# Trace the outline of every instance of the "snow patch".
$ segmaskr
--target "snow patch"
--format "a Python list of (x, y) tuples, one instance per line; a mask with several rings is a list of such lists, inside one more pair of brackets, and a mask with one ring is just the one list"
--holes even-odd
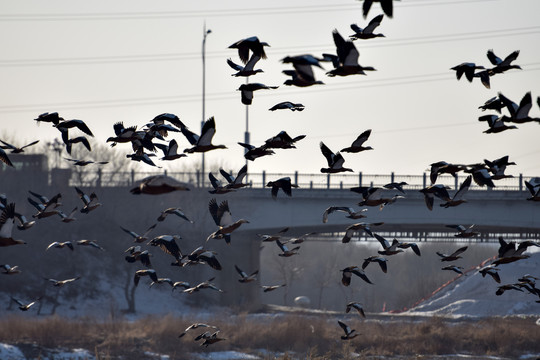
[(26, 358), (20, 350), (16, 347), (11, 345), (0, 343), (0, 359), (7, 360), (26, 360)]
[[(75, 349), (71, 350), (57, 349), (41, 349), (42, 351), (40, 358), (42, 360), (95, 360), (95, 358), (88, 350), (84, 349)], [(15, 346), (6, 344), (0, 343), (0, 359), (5, 360), (26, 360), (27, 358), (19, 348)]]
[(530, 251), (529, 258), (512, 263), (499, 265), (500, 284), (496, 283), (490, 276), (482, 277), (477, 268), (466, 276), (459, 276), (444, 289), (403, 314), (434, 315), (460, 317), (480, 317), (514, 315), (524, 315), (537, 316), (540, 312), (540, 304), (535, 302), (538, 298), (526, 291), (508, 290), (498, 297), (495, 293), (500, 285), (517, 283), (519, 278), (527, 274), (540, 278), (540, 251)]
[(191, 354), (195, 357), (199, 359), (225, 360), (249, 359), (262, 359), (257, 356), (239, 352), (233, 351), (222, 351), (220, 352), (213, 352), (205, 354)]
[(46, 360), (94, 360), (95, 358), (88, 350), (84, 349), (75, 349), (71, 350), (47, 350), (51, 352), (42, 357), (39, 359)]
[(164, 355), (151, 352), (147, 351), (144, 354), (147, 356), (151, 357), (153, 359), (165, 360), (169, 360), (170, 358), (170, 356), (168, 355)]

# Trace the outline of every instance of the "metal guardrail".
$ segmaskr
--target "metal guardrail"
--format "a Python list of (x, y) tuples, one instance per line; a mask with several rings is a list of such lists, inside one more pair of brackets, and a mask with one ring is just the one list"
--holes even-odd
[[(251, 188), (264, 188), (267, 182), (284, 177), (290, 177), (293, 184), (298, 185), (300, 189), (346, 189), (359, 186), (382, 186), (391, 182), (407, 182), (403, 189), (410, 190), (418, 190), (430, 185), (429, 174), (413, 175), (382, 174), (376, 175), (359, 173), (353, 174), (311, 174), (295, 172), (291, 173), (268, 173), (263, 171), (262, 173), (249, 173), (245, 180)], [(146, 177), (154, 175), (167, 175), (177, 180), (191, 185), (195, 188), (211, 188), (210, 183), (207, 178), (203, 180), (200, 172), (169, 172), (165, 171), (159, 172), (139, 172), (133, 171), (125, 172), (103, 171), (99, 169), (94, 173), (85, 172), (81, 173), (72, 172), (68, 185), (74, 186), (95, 187), (106, 187), (133, 186)], [(495, 187), (492, 191), (525, 191), (524, 180), (534, 178), (521, 175), (495, 181)], [(437, 184), (443, 184), (453, 189), (457, 189), (466, 176), (460, 173), (456, 178), (445, 174), (438, 177)], [(473, 182), (470, 189), (479, 190), (488, 188), (478, 186)], [(221, 180), (221, 174), (215, 175)]]

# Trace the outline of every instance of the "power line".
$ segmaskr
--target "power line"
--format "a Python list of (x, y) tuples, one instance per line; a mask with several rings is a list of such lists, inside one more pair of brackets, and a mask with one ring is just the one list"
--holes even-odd
[[(196, 101), (200, 101), (200, 95), (185, 94), (187, 95), (152, 97), (109, 100), (71, 102), (42, 104), (12, 105), (0, 106), (0, 113), (9, 113), (35, 111), (54, 108), (69, 109), (114, 107), (131, 106), (143, 106), (156, 104), (173, 103), (182, 103)], [(324, 85), (309, 89), (310, 93), (350, 90), (388, 86), (405, 85), (451, 80), (455, 80), (455, 76), (450, 72), (443, 73), (421, 74), (388, 78), (384, 79), (366, 79), (359, 82), (356, 81), (338, 84)], [(221, 92), (206, 95), (208, 99), (217, 101), (222, 100), (234, 99), (239, 96), (230, 92)], [(262, 97), (283, 96), (283, 92), (291, 92), (298, 89), (286, 89), (279, 93), (267, 93), (257, 94), (257, 97)], [(523, 64), (523, 66), (528, 67), (525, 71), (536, 71), (540, 70), (540, 63)]]
[[(401, 132), (418, 131), (435, 129), (448, 128), (469, 126), (476, 125), (476, 122), (467, 122), (451, 124), (435, 125), (429, 126), (413, 127), (399, 128), (387, 130), (381, 130), (377, 131), (377, 134), (393, 133), (397, 132)], [(307, 141), (311, 140), (316, 141), (320, 141), (316, 139), (325, 138), (330, 138), (351, 137), (351, 132), (346, 132), (348, 133), (334, 134), (330, 135), (326, 134), (314, 135), (309, 135), (311, 136), (305, 140)], [(265, 140), (259, 140), (259, 142)], [(258, 141), (253, 141), (256, 143)]]
[[(151, 55), (125, 55), (69, 58), (27, 59), (0, 60), (0, 67), (44, 66), (67, 65), (76, 65), (95, 64), (160, 61), (198, 60), (201, 54), (194, 52), (188, 53), (153, 54)], [(362, 44), (362, 49), (393, 46), (418, 45), (437, 42), (441, 42), (473, 40), (496, 37), (503, 37), (534, 34), (540, 32), (540, 26), (495, 30), (453, 34), (426, 36), (397, 39), (389, 39), (379, 43)], [(282, 47), (278, 51), (268, 52), (273, 55), (281, 55), (288, 54), (292, 50), (298, 53), (305, 52), (323, 51), (334, 46), (330, 43), (326, 45), (317, 45), (300, 48), (298, 46)], [(208, 52), (207, 57), (214, 58), (222, 58), (231, 55), (231, 50)]]
[[(89, 13), (41, 14), (6, 14), (0, 15), (0, 21), (71, 21), (94, 20), (141, 20), (161, 18), (162, 19), (169, 18), (222, 17), (259, 15), (296, 14), (358, 10), (362, 9), (359, 2), (357, 5), (347, 4), (340, 4), (312, 6), (274, 7), (250, 9), (230, 9), (178, 11), (144, 12)], [(498, 0), (432, 0), (428, 2), (412, 0), (406, 3), (395, 3), (396, 8), (406, 7), (450, 5), (493, 2)]]

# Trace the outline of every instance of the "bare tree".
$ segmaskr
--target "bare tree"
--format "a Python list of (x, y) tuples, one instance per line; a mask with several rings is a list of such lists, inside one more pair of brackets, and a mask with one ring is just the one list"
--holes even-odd
[(337, 255), (334, 248), (331, 255), (322, 257), (322, 262), (316, 262), (317, 269), (312, 272), (318, 274), (315, 278), (315, 283), (319, 291), (318, 294), (317, 307), (320, 309), (322, 306), (322, 302), (324, 290), (334, 284), (335, 284), (338, 272), (337, 261), (336, 262)]
[(286, 284), (284, 288), (283, 297), (283, 303), (285, 306), (288, 305), (289, 296), (289, 292), (293, 285), (295, 281), (300, 277), (303, 272), (303, 268), (298, 266), (298, 262), (295, 257), (289, 258), (277, 257), (277, 255), (274, 259), (273, 264), (279, 275), (280, 282)]
[[(72, 145), (71, 155), (67, 154), (64, 149), (63, 157), (75, 160), (91, 161), (95, 162), (84, 166), (76, 165), (74, 162), (63, 159), (72, 170), (73, 174), (72, 178), (79, 186), (95, 186), (99, 187), (103, 184), (123, 184), (128, 178), (128, 171), (132, 168), (133, 162), (125, 156), (123, 151), (98, 142), (93, 139), (89, 139), (92, 151), (89, 152), (84, 146), (77, 144)], [(107, 162), (107, 164), (102, 165), (97, 162)]]
[(132, 280), (133, 276), (133, 271), (131, 267), (125, 265), (126, 271), (126, 281), (124, 287), (124, 294), (128, 307), (124, 311), (127, 313), (136, 313), (135, 293), (136, 287)]

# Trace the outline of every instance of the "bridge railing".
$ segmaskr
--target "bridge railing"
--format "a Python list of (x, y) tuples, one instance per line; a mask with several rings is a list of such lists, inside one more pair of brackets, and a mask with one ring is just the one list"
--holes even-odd
[[(268, 173), (263, 171), (262, 173), (249, 173), (244, 181), (252, 188), (264, 188), (268, 181), (276, 180), (283, 177), (290, 177), (293, 184), (297, 185), (302, 189), (346, 189), (359, 186), (382, 186), (391, 182), (407, 182), (403, 189), (410, 190), (418, 190), (430, 185), (429, 174), (425, 173), (418, 175), (378, 174), (351, 173), (341, 174), (312, 174), (295, 172), (291, 173)], [(181, 182), (187, 183), (196, 188), (202, 187), (207, 188), (211, 187), (207, 174), (203, 177), (199, 171), (191, 172), (141, 172), (131, 171), (125, 172), (103, 171), (99, 168), (96, 172), (72, 173), (68, 183), (72, 186), (101, 187), (133, 186), (143, 178), (154, 175), (167, 175)], [(521, 191), (525, 189), (523, 181), (533, 177), (520, 175), (495, 181), (496, 186), (491, 190)], [(442, 184), (456, 190), (465, 179), (467, 174), (458, 174), (457, 178), (445, 174), (438, 177), (437, 184)], [(481, 188), (473, 182), (471, 189), (477, 190), (488, 189), (485, 187)], [(219, 179), (226, 182), (219, 174), (213, 174)]]

